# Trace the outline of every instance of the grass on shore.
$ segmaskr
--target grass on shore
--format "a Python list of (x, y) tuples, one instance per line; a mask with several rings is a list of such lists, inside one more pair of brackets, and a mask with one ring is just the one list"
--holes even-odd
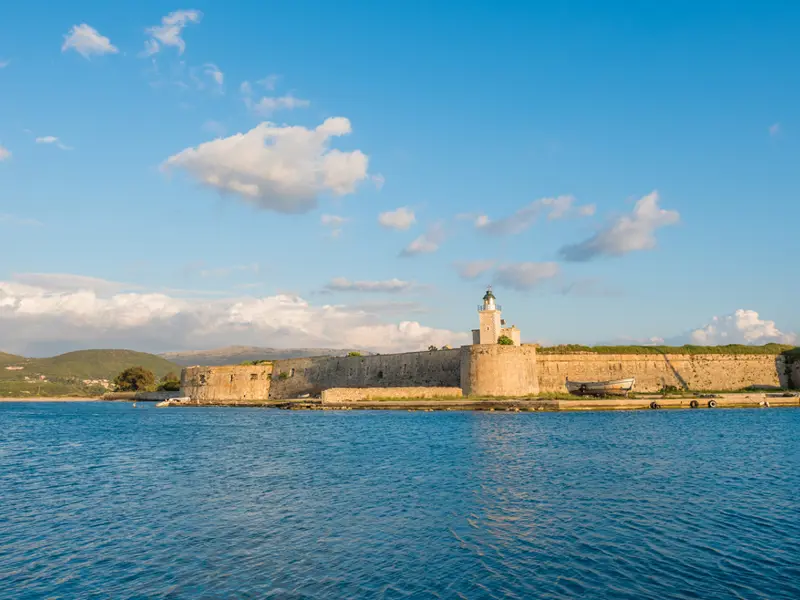
[(572, 344), (537, 348), (537, 354), (569, 354), (584, 353), (607, 354), (672, 354), (695, 355), (711, 354), (722, 355), (776, 355), (800, 356), (800, 349), (790, 345), (772, 343), (759, 346), (754, 346), (734, 344), (719, 346), (702, 346), (694, 345), (672, 346), (649, 346), (631, 345), (609, 346), (587, 346)]

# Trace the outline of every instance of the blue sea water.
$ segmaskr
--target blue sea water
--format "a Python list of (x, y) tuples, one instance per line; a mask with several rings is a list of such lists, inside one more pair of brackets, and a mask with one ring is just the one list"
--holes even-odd
[(800, 409), (564, 413), (374, 412), (311, 412), (223, 408), (165, 409), (122, 403), (0, 404), (0, 598), (613, 598), (800, 598)]

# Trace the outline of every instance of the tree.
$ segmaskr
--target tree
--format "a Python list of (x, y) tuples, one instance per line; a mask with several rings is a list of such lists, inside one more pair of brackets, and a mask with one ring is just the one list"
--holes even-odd
[(358, 357), (362, 356), (362, 353), (357, 351), (352, 351), (347, 354), (348, 357)]
[(158, 386), (158, 391), (180, 391), (180, 377), (173, 372), (169, 372), (162, 378)]
[(509, 337), (505, 335), (501, 335), (496, 342), (500, 345), (514, 345), (514, 341)]
[(430, 345), (428, 348), (429, 351), (436, 351), (438, 350), (437, 346), (433, 345)]
[(155, 377), (152, 372), (140, 366), (130, 367), (124, 370), (114, 379), (114, 383), (116, 391), (145, 391), (152, 390), (155, 386)]

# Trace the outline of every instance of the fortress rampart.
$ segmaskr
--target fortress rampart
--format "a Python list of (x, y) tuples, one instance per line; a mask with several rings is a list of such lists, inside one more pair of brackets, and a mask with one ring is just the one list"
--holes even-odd
[(565, 379), (576, 381), (599, 381), (630, 377), (636, 377), (635, 392), (656, 392), (665, 387), (673, 386), (679, 390), (706, 391), (734, 391), (756, 385), (790, 387), (790, 366), (795, 368), (794, 385), (800, 388), (800, 362), (788, 366), (786, 356), (767, 354), (602, 354), (597, 353), (547, 354), (540, 353), (537, 358), (540, 392), (563, 392)]
[(448, 387), (460, 387), (460, 349), (443, 350), (367, 356), (327, 357), (289, 359), (274, 362), (269, 398), (274, 399), (296, 398), (304, 394), (317, 395), (329, 388)]
[(201, 403), (213, 404), (218, 403), (243, 403), (264, 401), (269, 398), (270, 378), (273, 368), (271, 364), (250, 366), (190, 367), (181, 370), (181, 387), (182, 395), (187, 396)]
[(325, 390), (337, 389), (329, 397), (344, 400), (348, 389), (371, 390), (375, 392), (351, 391), (354, 397), (395, 397), (399, 394), (413, 394), (420, 398), (438, 394), (432, 388), (461, 388), (464, 396), (483, 397), (521, 397), (552, 393), (566, 393), (565, 380), (595, 381), (636, 377), (635, 392), (656, 392), (666, 387), (692, 391), (735, 391), (751, 386), (800, 387), (800, 359), (790, 363), (786, 356), (770, 354), (603, 354), (590, 352), (554, 354), (537, 352), (536, 346), (471, 345), (458, 349), (369, 356), (301, 358), (275, 361), (271, 364), (253, 366), (191, 367), (182, 371), (182, 393), (201, 403), (244, 403), (322, 395)]

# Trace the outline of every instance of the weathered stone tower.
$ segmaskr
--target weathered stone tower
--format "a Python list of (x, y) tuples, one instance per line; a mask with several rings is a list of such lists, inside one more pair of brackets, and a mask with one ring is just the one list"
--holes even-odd
[(520, 346), (520, 331), (514, 326), (504, 328), (505, 322), (501, 317), (502, 307), (496, 304), (496, 299), (490, 286), (483, 298), (483, 305), (478, 307), (479, 319), (479, 329), (472, 330), (473, 338), (473, 344), (479, 344), (483, 345), (492, 344), (497, 344), (499, 337), (504, 335), (511, 339), (516, 346)]

